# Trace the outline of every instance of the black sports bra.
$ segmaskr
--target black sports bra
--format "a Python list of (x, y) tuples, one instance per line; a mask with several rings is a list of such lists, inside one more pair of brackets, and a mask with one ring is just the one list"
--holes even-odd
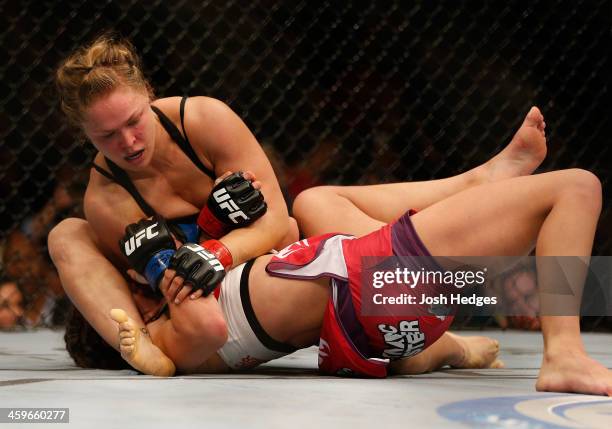
[[(214, 181), (216, 177), (213, 171), (212, 171), (203, 164), (196, 154), (188, 139), (184, 126), (184, 110), (187, 97), (183, 96), (180, 103), (180, 112), (181, 126), (183, 131), (183, 135), (170, 119), (159, 109), (151, 104), (152, 110), (157, 114), (162, 125), (171, 138), (200, 170)], [(144, 199), (133, 183), (128, 174), (111, 160), (105, 157), (105, 160), (111, 171), (110, 173), (95, 163), (91, 164), (99, 173), (122, 186), (135, 200), (147, 217), (153, 216), (157, 214), (155, 211)]]

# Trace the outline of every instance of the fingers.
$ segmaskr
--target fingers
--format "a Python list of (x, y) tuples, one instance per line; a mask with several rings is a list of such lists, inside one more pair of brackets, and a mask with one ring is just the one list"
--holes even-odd
[(160, 282), (159, 289), (167, 300), (167, 301), (175, 304), (179, 304), (189, 296), (192, 300), (201, 297), (203, 293), (201, 289), (194, 291), (191, 285), (185, 283), (183, 278), (177, 275), (175, 270), (167, 269), (164, 273), (164, 275)]
[(183, 286), (178, 293), (174, 301), (175, 304), (180, 304), (183, 300), (187, 298), (188, 295), (192, 292), (192, 288), (190, 285), (184, 284), (183, 285)]
[(193, 293), (190, 295), (190, 299), (194, 300), (199, 298), (203, 295), (203, 291), (204, 290), (201, 289), (197, 290)]
[(229, 171), (227, 171), (224, 173), (215, 180), (214, 185), (216, 185), (221, 182), (221, 181), (233, 173)]
[(254, 173), (248, 170), (243, 173), (243, 177), (251, 182), (253, 188), (258, 190), (261, 189), (261, 182), (257, 180), (257, 179)]
[[(242, 175), (246, 180), (250, 181), (253, 187), (253, 188), (258, 190), (261, 189), (261, 182), (257, 180), (255, 174), (248, 170), (244, 172), (243, 171)], [(215, 179), (214, 185), (218, 184), (223, 180), (232, 174), (232, 172), (228, 171), (222, 174), (222, 175)]]
[(243, 171), (242, 175), (244, 178), (252, 182), (256, 181), (256, 177), (254, 173), (252, 171), (248, 170), (244, 172)]
[[(172, 275), (172, 279), (169, 283), (166, 295), (167, 300), (176, 304), (180, 303), (180, 301), (177, 302), (177, 296), (179, 292), (183, 286), (184, 281), (182, 277), (175, 275), (175, 272), (173, 272), (169, 275)], [(166, 274), (171, 270), (166, 270), (164, 277), (166, 277)]]

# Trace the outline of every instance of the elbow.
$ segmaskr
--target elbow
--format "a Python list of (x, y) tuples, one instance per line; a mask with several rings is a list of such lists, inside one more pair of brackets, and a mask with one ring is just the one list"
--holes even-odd
[(287, 213), (280, 213), (270, 217), (269, 226), (268, 230), (271, 243), (270, 248), (281, 249), (299, 240), (299, 232), (297, 223), (295, 219), (287, 215)]
[(219, 315), (214, 322), (209, 324), (208, 329), (208, 334), (214, 344), (216, 349), (220, 348), (227, 342), (228, 338), (228, 329), (226, 321), (223, 316)]

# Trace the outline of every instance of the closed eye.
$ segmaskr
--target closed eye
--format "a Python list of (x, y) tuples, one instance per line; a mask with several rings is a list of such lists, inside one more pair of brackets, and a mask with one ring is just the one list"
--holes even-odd
[(142, 112), (135, 117), (130, 119), (127, 124), (129, 126), (134, 126), (138, 124), (142, 116)]

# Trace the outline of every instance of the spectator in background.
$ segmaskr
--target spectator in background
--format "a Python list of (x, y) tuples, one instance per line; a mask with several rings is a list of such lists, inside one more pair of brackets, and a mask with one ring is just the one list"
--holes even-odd
[[(85, 187), (85, 173), (66, 166), (61, 168), (57, 175), (58, 179), (51, 198), (39, 211), (26, 218), (19, 227), (8, 234), (3, 255), (3, 262), (7, 279), (6, 290), (14, 295), (21, 295), (19, 302), (23, 301), (23, 305), (13, 323), (19, 318), (27, 326), (46, 326), (63, 324), (65, 318), (62, 311), (56, 311), (64, 307), (65, 295), (57, 274), (49, 258), (46, 246), (46, 237), (53, 226), (66, 217), (82, 216), (82, 197)], [(16, 303), (10, 308), (17, 308)], [(18, 301), (16, 297), (11, 302)]]
[(14, 328), (19, 322), (24, 313), (24, 309), (22, 304), (23, 300), (23, 296), (15, 282), (3, 280), (0, 283), (0, 329), (7, 329)]
[(502, 297), (506, 304), (505, 311), (505, 315), (495, 315), (495, 320), (502, 329), (511, 328), (529, 330), (535, 331), (540, 330), (540, 323), (538, 318), (539, 308), (539, 301), (535, 266), (527, 264), (519, 264), (518, 266), (494, 281), (495, 294)]

